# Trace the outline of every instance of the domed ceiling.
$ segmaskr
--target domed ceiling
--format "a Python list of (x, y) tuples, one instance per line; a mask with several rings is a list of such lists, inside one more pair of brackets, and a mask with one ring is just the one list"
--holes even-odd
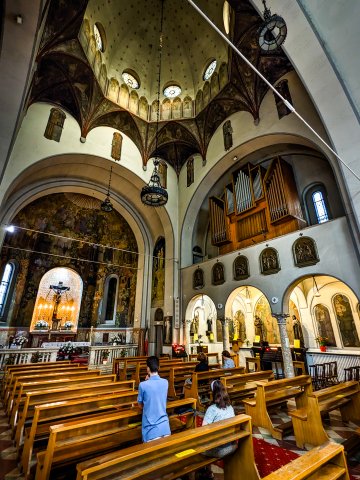
[[(90, 0), (85, 15), (92, 29), (95, 23), (99, 22), (103, 27), (106, 38), (102, 59), (107, 68), (108, 77), (116, 78), (122, 83), (121, 73), (126, 69), (135, 70), (140, 80), (139, 96), (144, 96), (151, 102), (156, 99), (159, 56), (158, 52), (159, 40), (161, 6), (162, 0), (121, 1), (117, 0)], [(198, 89), (203, 86), (203, 74), (206, 66), (210, 59), (215, 58), (219, 66), (223, 62), (227, 62), (227, 46), (219, 36), (193, 8), (186, 0), (164, 0), (163, 38), (161, 80), (161, 93), (164, 86), (170, 82), (176, 82), (182, 89), (181, 97), (188, 96), (194, 99)], [(201, 0), (196, 3), (223, 31), (223, 0)]]
[[(80, 125), (83, 142), (90, 130), (100, 126), (109, 126), (129, 136), (140, 150), (144, 166), (156, 154), (165, 160), (178, 173), (191, 155), (199, 153), (206, 162), (207, 149), (213, 134), (226, 118), (238, 111), (247, 111), (252, 115), (256, 124), (261, 120), (259, 116), (260, 106), (268, 88), (245, 62), (231, 51), (223, 40), (185, 0), (164, 0), (163, 51), (161, 77), (161, 89), (171, 81), (181, 85), (182, 93), (175, 99), (166, 99), (160, 94), (160, 122), (157, 143), (155, 138), (157, 111), (156, 101), (161, 0), (66, 0), (50, 0), (37, 56), (37, 67), (32, 80), (29, 103), (44, 102), (56, 105), (71, 113)], [(273, 85), (293, 67), (281, 49), (266, 53), (259, 48), (258, 33), (262, 20), (248, 0), (228, 0), (231, 7), (230, 37), (236, 46)], [(198, 4), (220, 29), (224, 32), (222, 0), (197, 0)], [(121, 76), (125, 69), (133, 70), (140, 80), (140, 88), (136, 90), (126, 86)], [(208, 82), (203, 80), (204, 70), (209, 60), (217, 59), (217, 68)], [(101, 26), (104, 39), (103, 52), (96, 48), (94, 25)]]

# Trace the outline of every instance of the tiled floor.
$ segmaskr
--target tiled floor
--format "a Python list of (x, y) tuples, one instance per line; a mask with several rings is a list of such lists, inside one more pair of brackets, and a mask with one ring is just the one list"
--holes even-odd
[[(24, 478), (19, 472), (17, 465), (18, 462), (11, 438), (8, 423), (3, 410), (0, 407), (0, 480), (19, 480)], [(356, 428), (354, 424), (344, 425), (340, 420), (339, 416), (331, 413), (330, 418), (326, 425), (326, 430), (331, 439), (337, 442), (341, 443), (348, 438), (352, 428)], [(283, 441), (276, 440), (271, 437), (265, 429), (254, 427), (253, 432), (254, 437), (262, 439), (270, 443), (292, 451), (300, 455), (306, 452), (306, 450), (299, 450), (296, 446), (294, 436), (286, 436)], [(348, 460), (350, 472), (356, 480), (360, 480), (360, 448), (356, 455)], [(282, 412), (272, 418), (277, 423), (290, 420), (286, 414)], [(221, 469), (215, 466), (212, 467), (216, 480), (221, 480), (223, 477)]]

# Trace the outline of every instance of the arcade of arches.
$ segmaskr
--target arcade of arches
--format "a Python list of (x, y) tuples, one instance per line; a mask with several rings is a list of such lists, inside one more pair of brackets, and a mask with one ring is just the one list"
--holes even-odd
[[(360, 72), (352, 27), (343, 32), (332, 20), (340, 15), (352, 25), (357, 14), (341, 0), (325, 7), (329, 15), (321, 15), (312, 1), (273, 0), (271, 8), (288, 21), (288, 35), (284, 46), (269, 55), (262, 52), (255, 37), (262, 20), (262, 0), (228, 1), (229, 24), (223, 25), (223, 2), (197, 2), (306, 120), (341, 157), (347, 168), (319, 139), (236, 55), (232, 55), (223, 40), (184, 2), (166, 1), (160, 98), (157, 102), (156, 83), (157, 7), (144, 2), (123, 2), (94, 0), (37, 2), (32, 10), (22, 1), (25, 25), (16, 25), (7, 2), (0, 27), (2, 31), (0, 92), (2, 97), (0, 167), (1, 231), (0, 344), (5, 347), (21, 331), (27, 336), (27, 346), (40, 346), (44, 338), (67, 338), (84, 341), (107, 345), (115, 335), (140, 347), (148, 343), (150, 353), (171, 353), (172, 343), (184, 344), (188, 354), (206, 346), (209, 352), (235, 349), (243, 362), (254, 342), (267, 342), (273, 346), (305, 348), (312, 360), (320, 358), (318, 337), (326, 337), (327, 353), (352, 365), (360, 351), (360, 287), (359, 246), (360, 190), (358, 152), (360, 98), (354, 82)], [(156, 208), (143, 206), (139, 192), (150, 181), (155, 156), (160, 158), (159, 176), (170, 197), (166, 205)], [(23, 61), (16, 63), (8, 39), (20, 49)], [(106, 197), (111, 201), (112, 211), (102, 209)]]

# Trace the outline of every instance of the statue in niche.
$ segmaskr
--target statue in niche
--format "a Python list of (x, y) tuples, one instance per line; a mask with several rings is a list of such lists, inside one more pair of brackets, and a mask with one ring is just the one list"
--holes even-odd
[[(275, 89), (291, 104), (292, 104), (292, 100), (288, 85), (288, 80), (285, 79), (280, 81), (276, 86), (275, 84)], [(277, 110), (279, 119), (291, 113), (291, 111), (281, 99), (274, 92), (274, 96)]]
[(123, 139), (122, 135), (118, 132), (114, 132), (113, 135), (112, 145), (111, 156), (115, 161), (120, 161), (121, 157), (122, 143)]
[(233, 141), (232, 137), (233, 131), (230, 120), (229, 120), (224, 123), (223, 128), (224, 145), (225, 151), (228, 151), (233, 145)]
[(218, 262), (213, 266), (212, 273), (212, 281), (213, 285), (220, 285), (224, 283), (225, 282), (224, 275), (224, 267), (222, 263)]
[(245, 279), (249, 277), (249, 268), (248, 261), (246, 257), (242, 255), (238, 255), (234, 261), (233, 266), (233, 270), (234, 280), (240, 280)]
[(266, 248), (261, 252), (260, 257), (261, 273), (265, 275), (277, 273), (280, 269), (280, 268), (277, 251), (273, 248)]
[(295, 264), (298, 267), (302, 267), (306, 266), (313, 265), (319, 262), (319, 259), (315, 242), (312, 238), (308, 237), (302, 237), (294, 242), (293, 249)]
[(66, 115), (63, 111), (57, 108), (51, 108), (49, 117), (45, 132), (44, 133), (44, 137), (50, 140), (54, 140), (55, 141), (60, 142), (60, 140)]
[(264, 341), (265, 340), (264, 336), (264, 332), (263, 323), (260, 317), (256, 315), (254, 320), (255, 332), (255, 336), (258, 336), (260, 339), (260, 341)]
[(339, 325), (343, 343), (345, 347), (359, 347), (360, 345), (359, 339), (356, 328), (350, 304), (349, 300), (346, 296), (341, 294), (336, 294), (333, 299), (333, 303), (335, 312)]
[(199, 313), (200, 312), (196, 311), (192, 320), (190, 327), (190, 335), (198, 334), (199, 330)]
[(324, 305), (318, 303), (314, 308), (314, 312), (317, 324), (317, 327), (319, 336), (326, 337), (328, 346), (336, 346), (336, 342), (335, 338), (328, 308)]
[(212, 319), (213, 318), (209, 317), (207, 319), (207, 330), (206, 334), (209, 335), (212, 331), (213, 326), (212, 325)]
[(293, 323), (293, 327), (294, 339), (300, 340), (300, 346), (303, 348), (305, 346), (301, 323), (294, 314), (292, 317)]
[(236, 335), (238, 340), (242, 342), (244, 342), (246, 338), (246, 332), (245, 317), (244, 313), (240, 310), (238, 310), (235, 314), (233, 320), (234, 335)]
[(204, 273), (202, 269), (198, 268), (197, 268), (194, 273), (193, 276), (193, 289), (198, 290), (196, 289), (200, 289), (204, 287)]
[(194, 184), (194, 160), (192, 156), (187, 162), (187, 187), (189, 187), (193, 182)]
[(167, 187), (167, 171), (168, 167), (165, 161), (161, 160), (159, 162), (158, 168), (158, 172), (160, 179), (160, 183), (162, 187), (166, 189)]
[(166, 316), (164, 319), (164, 324), (163, 343), (165, 345), (171, 345), (172, 341), (172, 317), (170, 316)]

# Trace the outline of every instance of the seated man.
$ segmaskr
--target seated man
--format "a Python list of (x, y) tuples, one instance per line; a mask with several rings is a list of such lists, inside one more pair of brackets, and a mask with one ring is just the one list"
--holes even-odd
[(156, 356), (152, 356), (147, 359), (147, 379), (139, 384), (138, 397), (138, 405), (143, 410), (142, 421), (142, 436), (143, 442), (148, 442), (171, 434), (168, 416), (166, 410), (166, 406), (168, 390), (168, 381), (160, 377), (158, 373), (159, 367), (159, 361)]

